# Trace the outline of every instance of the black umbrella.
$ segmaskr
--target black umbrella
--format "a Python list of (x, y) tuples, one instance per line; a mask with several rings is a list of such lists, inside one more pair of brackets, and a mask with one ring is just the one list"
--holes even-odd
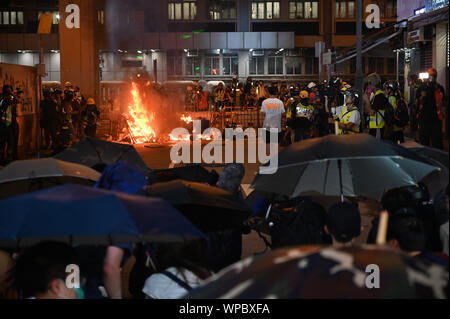
[(243, 221), (249, 217), (250, 209), (244, 200), (233, 194), (217, 187), (211, 186), (204, 184), (180, 180), (173, 181), (151, 185), (143, 189), (142, 193), (148, 196), (164, 198), (178, 209), (195, 225), (202, 231), (207, 232), (230, 229), (242, 226)]
[(141, 157), (132, 145), (116, 143), (88, 137), (87, 137), (71, 146), (71, 147), (56, 155), (55, 158), (69, 162), (82, 164), (91, 167), (97, 164), (102, 163), (109, 165), (119, 162), (125, 162), (146, 174), (148, 173), (149, 169)]
[(302, 194), (319, 194), (331, 196), (346, 196), (355, 197), (362, 196), (379, 200), (385, 191), (397, 187), (414, 185), (435, 170), (439, 169), (424, 159), (402, 147), (381, 142), (367, 134), (335, 136), (334, 135), (300, 142), (285, 149), (278, 154), (278, 169), (276, 173), (272, 173), (270, 168), (262, 166), (251, 187), (259, 190), (276, 193), (292, 197), (296, 197)]
[(179, 167), (175, 168), (156, 170), (152, 170), (149, 175), (149, 184), (153, 184), (162, 182), (166, 182), (179, 179), (187, 181), (205, 183), (213, 185), (217, 182), (218, 178), (217, 172), (213, 171), (209, 171), (201, 165), (191, 165), (187, 166)]

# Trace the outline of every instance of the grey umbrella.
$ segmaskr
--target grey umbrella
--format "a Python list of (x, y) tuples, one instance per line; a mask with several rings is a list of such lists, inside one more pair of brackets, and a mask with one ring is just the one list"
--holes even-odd
[(116, 143), (88, 137), (85, 137), (84, 139), (58, 154), (54, 158), (65, 161), (82, 164), (91, 167), (97, 164), (102, 163), (109, 165), (119, 162), (125, 162), (146, 174), (148, 173), (149, 169), (134, 147), (132, 145)]
[(251, 187), (263, 191), (272, 192), (293, 197), (301, 195), (321, 194), (331, 196), (367, 197), (380, 200), (385, 191), (394, 188), (403, 186), (414, 185), (434, 171), (440, 169), (422, 158), (404, 148), (381, 142), (369, 135), (363, 134), (349, 136), (329, 136), (297, 143), (280, 152), (278, 156), (278, 171), (273, 174), (263, 174), (270, 171), (270, 167), (262, 166)]

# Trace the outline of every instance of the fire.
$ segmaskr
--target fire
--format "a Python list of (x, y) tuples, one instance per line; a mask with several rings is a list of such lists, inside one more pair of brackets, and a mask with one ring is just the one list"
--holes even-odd
[(155, 119), (155, 114), (147, 111), (140, 95), (138, 86), (134, 81), (132, 84), (131, 96), (132, 94), (132, 102), (128, 106), (128, 115), (127, 122), (129, 127), (130, 133), (135, 144), (139, 144), (148, 143), (155, 140), (156, 136), (156, 133), (153, 128), (152, 124)]
[(183, 114), (180, 119), (188, 124), (192, 123), (193, 121), (192, 117), (190, 116), (186, 116)]

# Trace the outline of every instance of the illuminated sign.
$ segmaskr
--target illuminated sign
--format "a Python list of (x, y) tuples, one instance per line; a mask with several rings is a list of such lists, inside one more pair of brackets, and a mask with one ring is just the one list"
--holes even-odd
[(437, 10), (446, 6), (449, 4), (449, 0), (426, 0), (425, 3), (426, 11), (428, 12), (432, 11)]

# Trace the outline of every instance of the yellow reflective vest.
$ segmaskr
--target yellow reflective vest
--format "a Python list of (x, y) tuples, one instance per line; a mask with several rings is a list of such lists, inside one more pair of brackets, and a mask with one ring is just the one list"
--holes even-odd
[[(346, 124), (350, 124), (350, 119), (354, 112), (359, 112), (357, 107), (353, 107), (349, 109), (346, 105), (342, 110), (340, 118), (340, 123)], [(351, 130), (343, 130), (339, 128), (338, 134), (340, 135), (351, 134), (356, 134), (360, 132), (360, 127), (358, 126), (353, 126)], [(357, 124), (359, 123), (355, 123), (353, 124)]]
[(311, 121), (313, 116), (314, 111), (314, 107), (310, 105), (306, 106), (305, 106), (300, 102), (299, 102), (296, 107), (296, 118), (305, 118)]
[[(7, 127), (11, 126), (12, 122), (12, 105), (9, 105), (6, 110), (6, 111), (1, 113), (1, 119), (0, 119), (2, 123), (6, 125)], [(2, 104), (3, 100), (1, 101), (0, 102), (0, 108), (2, 107), (1, 103)]]
[[(385, 110), (379, 110), (372, 116), (370, 116), (369, 128), (372, 129), (380, 129), (385, 127), (385, 123), (384, 118)], [(378, 90), (375, 94), (374, 101), (375, 99), (375, 97), (381, 94), (384, 94), (382, 90)], [(372, 101), (372, 105), (373, 107), (373, 103)]]

